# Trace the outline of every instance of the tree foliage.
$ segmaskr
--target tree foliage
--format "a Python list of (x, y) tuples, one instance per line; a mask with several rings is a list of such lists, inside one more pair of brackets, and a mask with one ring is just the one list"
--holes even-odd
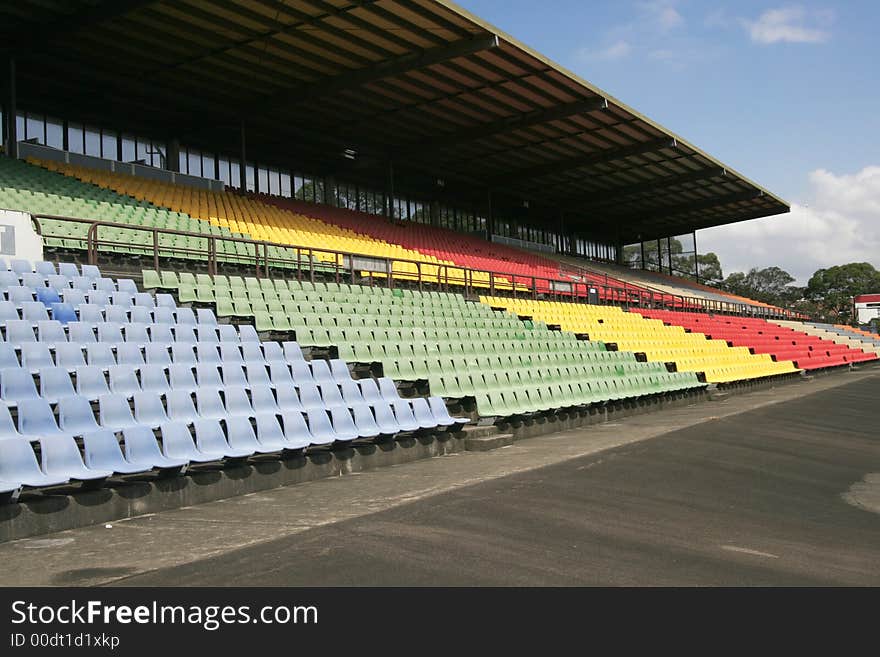
[(849, 263), (817, 270), (809, 280), (805, 292), (805, 297), (816, 305), (824, 318), (843, 321), (850, 318), (853, 297), (862, 294), (880, 292), (880, 273), (870, 263)]

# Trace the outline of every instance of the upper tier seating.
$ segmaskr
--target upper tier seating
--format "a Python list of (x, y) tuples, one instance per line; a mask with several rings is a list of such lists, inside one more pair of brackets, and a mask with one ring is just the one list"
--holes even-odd
[(97, 267), (86, 265), (14, 262), (11, 270), (0, 260), (0, 483), (0, 493), (15, 495), (22, 486), (40, 487), (162, 469), (181, 471), (190, 464), (244, 458), (385, 435), (463, 425), (469, 420), (450, 416), (441, 398), (402, 399), (391, 379), (354, 380), (345, 361), (307, 360), (297, 343), (261, 342), (254, 326), (219, 324), (211, 311), (178, 306), (172, 295), (141, 293), (132, 280), (104, 278)]
[[(427, 380), (433, 394), (451, 398), (475, 397), (480, 416), (509, 416), (692, 388), (702, 385), (693, 374), (669, 373), (664, 366), (637, 362), (632, 352), (608, 352), (601, 343), (576, 340), (574, 334), (549, 330), (541, 323), (522, 323), (511, 315), (493, 311), (488, 306), (466, 301), (461, 295), (331, 283), (318, 283), (216, 276), (203, 278), (199, 296), (208, 303), (213, 299), (219, 316), (254, 315), (257, 330), (272, 332), (293, 332), (301, 346), (337, 347), (340, 356), (350, 362), (382, 364), (386, 375), (401, 381)], [(145, 272), (145, 279), (173, 284), (168, 275)]]
[(634, 312), (627, 313), (618, 307), (520, 299), (483, 297), (482, 301), (494, 307), (502, 307), (518, 315), (560, 326), (564, 330), (587, 335), (592, 339), (616, 343), (618, 348), (645, 354), (649, 361), (674, 362), (678, 371), (703, 372), (708, 383), (726, 383), (781, 374), (788, 374), (798, 371), (791, 362), (773, 362), (769, 355), (752, 355), (747, 348), (732, 348), (723, 340), (707, 340), (705, 336), (697, 333), (686, 333), (681, 326), (665, 326), (660, 320), (649, 320)]
[(762, 319), (711, 315), (694, 313), (654, 310), (642, 310), (640, 314), (662, 320), (666, 323), (680, 325), (693, 331), (701, 332), (714, 339), (726, 340), (733, 345), (749, 347), (753, 352), (771, 354), (777, 360), (792, 360), (798, 368), (807, 370), (824, 368), (877, 359), (877, 355), (807, 334), (802, 331), (772, 323)]

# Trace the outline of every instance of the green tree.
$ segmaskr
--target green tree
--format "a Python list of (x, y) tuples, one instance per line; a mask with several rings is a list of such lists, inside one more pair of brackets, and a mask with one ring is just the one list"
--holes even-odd
[(790, 285), (796, 280), (789, 273), (777, 267), (760, 268), (751, 268), (748, 273), (734, 272), (722, 281), (719, 288), (736, 295), (779, 306), (788, 306), (796, 302), (804, 296), (803, 288)]
[(849, 263), (815, 271), (808, 282), (805, 293), (806, 298), (817, 305), (823, 318), (843, 321), (851, 318), (852, 296), (880, 291), (880, 273), (870, 263)]

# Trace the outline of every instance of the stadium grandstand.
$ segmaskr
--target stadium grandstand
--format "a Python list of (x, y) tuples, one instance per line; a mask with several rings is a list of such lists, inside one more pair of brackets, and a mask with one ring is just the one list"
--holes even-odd
[[(5, 225), (0, 266), (0, 488), (11, 501), (28, 491), (149, 473), (180, 474), (203, 462), (238, 466), (250, 459), (409, 436), (436, 437), (695, 399), (707, 390), (786, 380), (812, 372), (878, 360), (880, 341), (848, 328), (812, 323), (786, 309), (735, 296), (674, 273), (671, 241), (684, 236), (696, 264), (696, 230), (789, 212), (787, 203), (683, 139), (466, 11), (444, 0), (174, 0), (77, 0), (61, 4), (25, 0), (0, 7), (3, 73), (0, 214)], [(636, 245), (642, 267), (625, 266), (623, 249)]]

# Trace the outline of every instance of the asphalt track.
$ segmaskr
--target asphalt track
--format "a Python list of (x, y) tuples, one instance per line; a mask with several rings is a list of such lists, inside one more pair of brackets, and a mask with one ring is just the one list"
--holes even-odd
[(875, 499), (880, 457), (880, 379), (877, 375), (813, 394), (691, 426), (641, 442), (467, 486), (377, 512), (337, 522), (186, 563), (119, 578), (112, 583), (129, 586), (180, 585), (356, 585), (880, 585), (880, 514), (851, 500)]

